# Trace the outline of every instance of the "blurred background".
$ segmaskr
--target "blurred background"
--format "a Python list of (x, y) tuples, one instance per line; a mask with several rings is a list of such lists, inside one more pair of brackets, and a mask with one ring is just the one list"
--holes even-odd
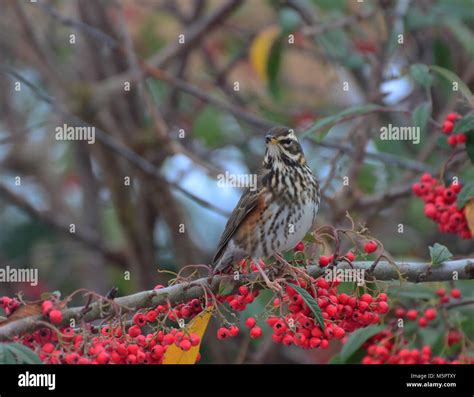
[[(227, 172), (242, 174), (257, 172), (263, 157), (265, 130), (273, 124), (284, 124), (298, 131), (310, 166), (322, 183), (323, 201), (318, 224), (347, 225), (346, 210), (358, 224), (365, 224), (395, 258), (422, 260), (429, 258), (427, 246), (439, 241), (461, 258), (473, 253), (472, 242), (438, 232), (437, 226), (423, 215), (423, 202), (411, 195), (411, 185), (424, 172), (438, 173), (451, 152), (439, 129), (448, 111), (466, 112), (470, 106), (442, 75), (412, 69), (415, 64), (437, 65), (456, 74), (469, 88), (474, 89), (474, 0), (289, 0), (285, 1), (229, 0), (112, 0), (3, 1), (0, 24), (0, 265), (39, 268), (39, 286), (0, 283), (0, 295), (23, 291), (26, 298), (35, 299), (44, 291), (71, 291), (82, 287), (102, 293), (117, 285), (122, 296), (164, 282), (170, 277), (156, 271), (163, 268), (175, 272), (187, 264), (209, 264), (228, 215), (243, 192), (237, 188), (217, 186), (218, 175)], [(381, 126), (420, 126), (421, 143), (380, 140)], [(57, 126), (95, 126), (95, 144), (84, 141), (57, 141), (55, 135)], [(445, 178), (474, 179), (474, 169), (462, 154), (450, 162)], [(216, 362), (224, 353), (213, 347)], [(124, 271), (130, 271), (130, 280), (124, 280)], [(257, 302), (250, 310), (259, 311)]]

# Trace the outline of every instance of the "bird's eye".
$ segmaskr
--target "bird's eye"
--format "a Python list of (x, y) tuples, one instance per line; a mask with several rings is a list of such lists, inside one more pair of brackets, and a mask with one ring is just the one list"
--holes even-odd
[(284, 140), (280, 140), (280, 144), (284, 146), (290, 146), (293, 142), (293, 140), (289, 139), (282, 139)]

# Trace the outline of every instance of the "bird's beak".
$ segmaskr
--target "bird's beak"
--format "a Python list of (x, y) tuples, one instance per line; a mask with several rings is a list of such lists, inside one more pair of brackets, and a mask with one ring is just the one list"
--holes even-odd
[(277, 144), (278, 142), (278, 140), (274, 137), (270, 135), (268, 135), (264, 138), (266, 139), (266, 143)]

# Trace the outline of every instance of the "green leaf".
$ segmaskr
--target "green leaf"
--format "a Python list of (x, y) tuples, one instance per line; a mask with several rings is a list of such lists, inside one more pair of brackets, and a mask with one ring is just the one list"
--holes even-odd
[(466, 150), (467, 153), (469, 158), (470, 158), (472, 164), (474, 164), (474, 131), (469, 131), (471, 132), (467, 133)]
[(280, 37), (274, 42), (271, 48), (268, 60), (267, 67), (268, 85), (270, 93), (277, 99), (280, 95), (280, 90), (278, 78), (279, 73), (281, 64), (283, 44), (282, 38)]
[(430, 73), (429, 67), (427, 65), (421, 64), (414, 64), (410, 66), (410, 74), (415, 81), (424, 87), (427, 88), (431, 86), (433, 81), (433, 77)]
[(410, 299), (419, 300), (428, 300), (433, 298), (433, 292), (430, 290), (403, 290), (398, 293), (398, 297), (406, 298)]
[(447, 141), (447, 136), (443, 134), (444, 135), (439, 136), (437, 140), (437, 144), (440, 148), (445, 149), (452, 149), (452, 146), (449, 145)]
[(412, 114), (412, 121), (413, 125), (420, 128), (421, 135), (425, 132), (426, 128), (431, 112), (431, 107), (430, 103), (426, 102), (425, 102), (423, 103), (422, 103), (416, 107)]
[(304, 236), (303, 241), (308, 242), (310, 242), (311, 243), (316, 241), (316, 238), (310, 233), (308, 233)]
[(466, 132), (473, 130), (474, 130), (474, 114), (469, 114), (456, 121), (454, 128), (453, 133)]
[(0, 343), (0, 364), (42, 364), (41, 360), (38, 357), (32, 350), (25, 346), (21, 344), (17, 343)]
[(235, 286), (235, 285), (232, 279), (228, 277), (223, 277), (219, 283), (218, 294), (223, 296), (228, 295), (234, 290)]
[[(334, 115), (319, 119), (315, 124), (310, 127), (310, 128), (303, 132), (302, 137), (305, 137), (323, 128), (328, 127), (339, 122), (344, 121), (345, 118), (351, 118), (351, 116), (361, 115), (363, 114), (370, 113), (379, 109), (381, 109), (381, 106), (374, 104), (368, 103), (370, 104), (358, 105), (350, 108), (340, 112)], [(319, 137), (318, 141), (322, 140)]]
[(466, 50), (471, 57), (474, 56), (474, 36), (471, 30), (458, 19), (448, 18), (444, 18), (445, 26), (450, 29), (453, 34), (456, 38)]
[(292, 283), (287, 284), (296, 290), (303, 299), (310, 309), (314, 315), (314, 317), (317, 321), (323, 333), (325, 329), (322, 313), (317, 302), (306, 290), (301, 287), (297, 285)]
[(433, 50), (434, 64), (441, 67), (448, 69), (452, 68), (453, 61), (452, 63), (451, 49), (449, 45), (442, 39), (439, 36), (434, 42), (433, 46)]
[(368, 326), (370, 327), (361, 328), (352, 333), (347, 341), (344, 345), (340, 353), (341, 360), (343, 363), (348, 361), (353, 354), (369, 339), (373, 336), (384, 330), (386, 326), (380, 325), (375, 326)]
[(437, 266), (448, 260), (452, 257), (452, 253), (449, 251), (447, 247), (438, 243), (435, 243), (434, 246), (430, 246), (429, 249), (431, 258), (431, 262), (433, 266)]
[(458, 195), (457, 198), (456, 204), (458, 208), (463, 208), (468, 201), (472, 198), (474, 198), (474, 181), (471, 181), (464, 185)]
[(456, 74), (449, 70), (435, 65), (431, 65), (430, 68), (433, 72), (435, 72), (445, 79), (451, 82), (455, 82), (458, 84), (458, 88), (470, 104), (474, 106), (474, 99), (473, 95), (468, 87)]

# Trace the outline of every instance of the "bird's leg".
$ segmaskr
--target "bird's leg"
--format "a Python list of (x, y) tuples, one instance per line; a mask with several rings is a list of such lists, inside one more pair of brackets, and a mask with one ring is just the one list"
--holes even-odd
[(273, 255), (275, 256), (275, 258), (286, 267), (289, 274), (296, 280), (298, 279), (298, 276), (304, 279), (308, 279), (309, 277), (304, 270), (297, 267), (293, 266), (285, 260), (281, 254), (277, 253)]
[(281, 285), (276, 281), (271, 281), (268, 277), (264, 270), (262, 268), (259, 263), (259, 260), (254, 260), (256, 261), (253, 261), (266, 284), (269, 288), (279, 294), (283, 293), (283, 289)]

